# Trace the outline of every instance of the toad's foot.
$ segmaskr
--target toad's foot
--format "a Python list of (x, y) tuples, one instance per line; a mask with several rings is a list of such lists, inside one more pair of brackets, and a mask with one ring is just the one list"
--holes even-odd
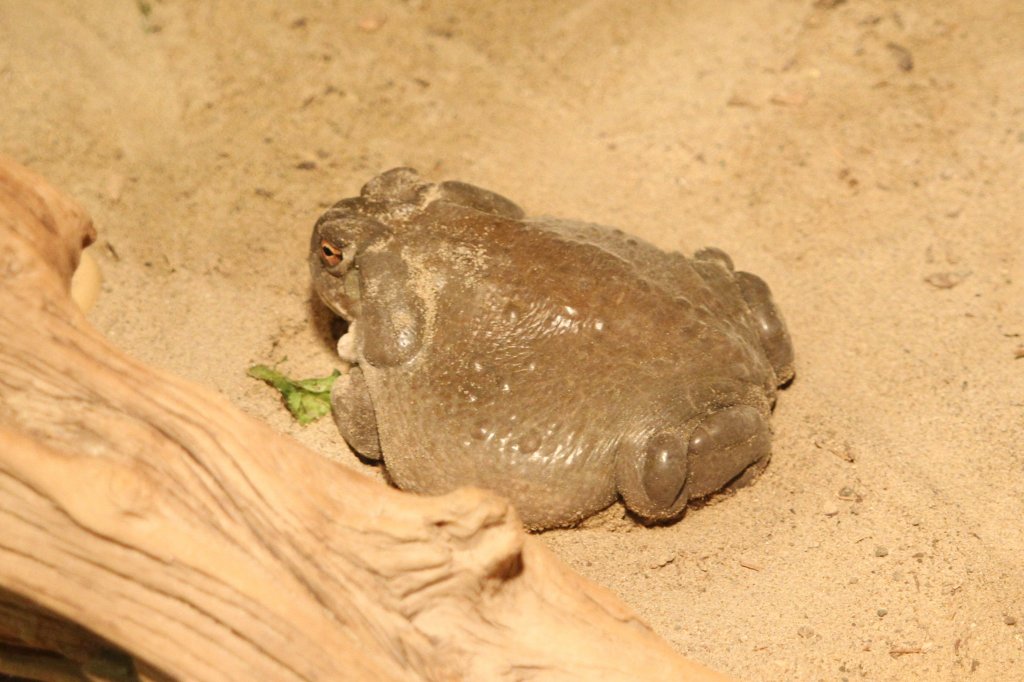
[(618, 454), (618, 488), (628, 508), (642, 518), (652, 521), (667, 520), (680, 515), (690, 499), (698, 499), (721, 489), (733, 480), (735, 488), (748, 483), (765, 467), (770, 451), (770, 431), (767, 422), (757, 409), (748, 405), (737, 405), (709, 414), (685, 440), (679, 431), (662, 431), (648, 438), (642, 449), (625, 447)]

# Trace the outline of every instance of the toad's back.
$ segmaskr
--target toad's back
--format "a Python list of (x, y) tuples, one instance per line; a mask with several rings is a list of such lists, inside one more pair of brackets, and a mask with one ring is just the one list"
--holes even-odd
[(424, 300), (426, 319), (423, 346), (414, 360), (401, 368), (366, 375), (376, 393), (386, 397), (375, 402), (379, 431), (390, 474), (401, 487), (437, 493), (466, 483), (513, 491), (523, 514), (580, 518), (610, 503), (615, 494), (614, 457), (621, 444), (654, 433), (667, 421), (683, 423), (699, 414), (709, 400), (773, 393), (777, 382), (739, 290), (727, 266), (717, 260), (693, 261), (600, 226), (548, 219), (512, 220), (437, 201), (400, 230), (412, 282)]

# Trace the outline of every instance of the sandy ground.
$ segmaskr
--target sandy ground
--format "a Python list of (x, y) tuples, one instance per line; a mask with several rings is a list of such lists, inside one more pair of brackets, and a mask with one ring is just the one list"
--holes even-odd
[(644, 529), (623, 518), (619, 505), (581, 527), (541, 536), (577, 570), (616, 591), (680, 652), (748, 680), (1024, 679), (1024, 199), (1024, 9), (1019, 2), (832, 0), (506, 2), (407, 1), (263, 3), (0, 0), (0, 149), (48, 176), (87, 205), (103, 232), (95, 252), (107, 279), (93, 321), (131, 354), (216, 388), (242, 408), (370, 477), (379, 474), (348, 455), (328, 419), (305, 429), (294, 426), (270, 390), (243, 375), (253, 362), (279, 361), (294, 375), (321, 374), (334, 367), (326, 315), (310, 301), (305, 259), (309, 229), (320, 211), (382, 169), (406, 163), (436, 178), (458, 178), (500, 191), (532, 211), (618, 225), (672, 250), (715, 244), (771, 283), (796, 343), (798, 380), (779, 398), (773, 463), (755, 486), (690, 512), (677, 525)]

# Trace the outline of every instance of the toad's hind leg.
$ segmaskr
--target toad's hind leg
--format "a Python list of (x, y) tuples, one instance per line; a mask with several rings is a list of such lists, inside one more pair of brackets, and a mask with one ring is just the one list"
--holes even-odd
[(350, 368), (349, 372), (338, 377), (333, 386), (331, 393), (332, 415), (341, 434), (350, 447), (361, 455), (369, 459), (378, 460), (382, 457), (375, 414), (368, 389), (360, 366), (356, 365)]
[(736, 405), (708, 414), (685, 438), (681, 429), (670, 429), (657, 432), (647, 438), (643, 443), (623, 446), (617, 454), (617, 486), (627, 508), (639, 516), (650, 521), (667, 520), (680, 515), (689, 500), (706, 496), (730, 484), (737, 488), (750, 482), (764, 469), (770, 454), (770, 430), (766, 420), (757, 408), (747, 405)]

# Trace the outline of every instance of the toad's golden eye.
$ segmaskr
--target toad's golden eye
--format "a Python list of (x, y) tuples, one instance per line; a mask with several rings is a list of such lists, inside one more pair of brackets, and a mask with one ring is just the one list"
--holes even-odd
[(321, 243), (321, 259), (329, 268), (337, 265), (342, 261), (342, 253), (340, 249), (328, 241), (324, 239)]

